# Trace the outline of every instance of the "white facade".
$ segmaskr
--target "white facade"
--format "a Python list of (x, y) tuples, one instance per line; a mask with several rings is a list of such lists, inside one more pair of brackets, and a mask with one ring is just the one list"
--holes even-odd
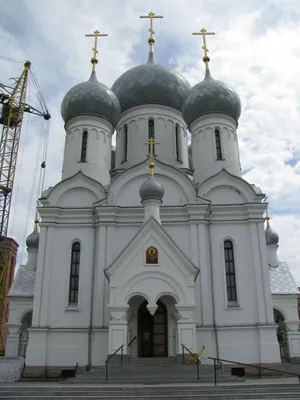
[[(30, 368), (86, 366), (102, 365), (108, 355), (124, 345), (124, 354), (133, 357), (143, 356), (151, 348), (151, 355), (180, 356), (183, 345), (197, 353), (205, 345), (205, 356), (256, 364), (277, 364), (281, 362), (273, 313), (273, 303), (285, 310), (287, 301), (294, 308), (294, 298), (275, 295), (272, 301), (267, 250), (264, 229), (265, 196), (260, 189), (242, 179), (235, 120), (224, 115), (208, 115), (198, 118), (191, 126), (194, 171), (189, 170), (187, 135), (187, 128), (180, 112), (165, 106), (150, 105), (134, 107), (123, 113), (116, 130), (116, 171), (111, 171), (111, 138), (113, 129), (109, 122), (97, 117), (76, 117), (67, 123), (62, 181), (45, 191), (40, 201), (40, 235), (37, 261), (30, 256), (29, 264), (20, 268), (10, 293), (10, 312), (7, 356), (20, 356), (20, 331), (24, 315), (33, 309), (32, 325), (27, 327), (29, 339), (26, 351), (26, 367)], [(139, 189), (148, 176), (148, 120), (154, 121), (155, 139), (159, 144), (155, 145), (155, 177), (164, 189), (163, 203), (148, 200), (141, 204)], [(286, 313), (286, 320), (291, 332), (289, 338), (292, 356), (298, 357), (300, 346), (296, 313)], [(147, 345), (146, 321), (152, 321), (160, 313), (163, 318), (156, 324), (163, 333)], [(229, 297), (226, 249), (227, 243), (232, 244), (234, 287)], [(78, 298), (71, 301), (71, 269), (73, 264), (79, 268)], [(85, 162), (80, 162), (82, 147), (82, 135), (86, 130), (88, 137)], [(215, 129), (220, 133), (222, 160), (216, 158)], [(157, 263), (148, 263), (146, 257), (149, 248), (154, 248), (158, 255)], [(73, 260), (75, 243), (80, 247), (78, 262)], [(30, 277), (27, 289), (22, 291), (24, 276)], [(131, 346), (126, 345), (136, 337)]]

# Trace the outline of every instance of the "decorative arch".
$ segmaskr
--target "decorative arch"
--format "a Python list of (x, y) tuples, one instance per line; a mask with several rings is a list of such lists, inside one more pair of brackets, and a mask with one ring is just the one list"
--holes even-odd
[(146, 294), (142, 292), (134, 292), (130, 294), (126, 300), (127, 304), (129, 304), (131, 300), (135, 297), (143, 297), (147, 303), (150, 303), (150, 299), (147, 294)]
[[(154, 304), (157, 298), (161, 297), (162, 293), (167, 293), (175, 298), (177, 303), (185, 304), (185, 289), (183, 285), (175, 280), (173, 276), (170, 276), (164, 272), (160, 271), (153, 272), (145, 271), (127, 282), (124, 282), (118, 303), (122, 304), (123, 303), (127, 304), (129, 299), (134, 295), (138, 294), (144, 297), (150, 304)], [(154, 283), (157, 282), (158, 284)]]
[(19, 330), (19, 341), (18, 356), (22, 357), (26, 357), (27, 347), (29, 338), (29, 334), (28, 329), (30, 328), (32, 324), (32, 320), (33, 310), (27, 310), (26, 312), (21, 315), (20, 320), (21, 326)]
[(165, 296), (171, 297), (174, 301), (176, 304), (178, 300), (174, 294), (170, 292), (166, 291), (167, 292), (163, 292), (156, 296), (155, 300), (154, 298), (154, 303), (156, 303)]
[(274, 318), (274, 322), (278, 325), (276, 329), (277, 338), (279, 345), (280, 351), (280, 355), (282, 360), (288, 360), (289, 358), (289, 350), (287, 334), (287, 330), (286, 317), (284, 312), (280, 308), (276, 307), (273, 308)]

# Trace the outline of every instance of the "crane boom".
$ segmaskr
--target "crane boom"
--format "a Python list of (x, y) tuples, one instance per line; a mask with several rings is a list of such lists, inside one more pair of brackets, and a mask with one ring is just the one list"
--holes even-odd
[(24, 66), (24, 69), (13, 90), (11, 95), (8, 99), (7, 103), (3, 105), (1, 123), (2, 121), (3, 126), (0, 144), (0, 240), (5, 238), (7, 234), (12, 194), (19, 144), (20, 140), (20, 136), (23, 118), (28, 80), (28, 74), (31, 63), (27, 61)]
[[(14, 86), (6, 86), (0, 83), (0, 105), (2, 105), (2, 112), (0, 116), (0, 125), (3, 125), (0, 143), (0, 316), (5, 316), (5, 322), (8, 318), (6, 297), (8, 288), (5, 283), (7, 272), (7, 266), (3, 258), (3, 249), (5, 240), (7, 237), (10, 211), (17, 159), (24, 112), (30, 113), (43, 116), (45, 120), (49, 120), (51, 116), (44, 105), (42, 112), (27, 104), (26, 101), (26, 96), (28, 84), (28, 78), (31, 65), (31, 62), (26, 61), (21, 76), (16, 81)], [(3, 331), (3, 327), (0, 320), (0, 352), (5, 350), (5, 335)]]

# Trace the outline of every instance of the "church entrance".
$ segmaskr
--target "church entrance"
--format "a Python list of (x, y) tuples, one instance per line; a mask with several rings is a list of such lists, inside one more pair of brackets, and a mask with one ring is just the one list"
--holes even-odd
[(167, 310), (165, 305), (160, 301), (156, 302), (158, 306), (154, 315), (152, 316), (147, 308), (147, 300), (140, 306), (138, 313), (138, 319), (139, 357), (168, 357), (168, 345), (167, 340), (168, 336), (167, 331)]

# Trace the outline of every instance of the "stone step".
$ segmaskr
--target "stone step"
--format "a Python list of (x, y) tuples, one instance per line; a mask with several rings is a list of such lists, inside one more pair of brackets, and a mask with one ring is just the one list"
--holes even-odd
[(36, 386), (20, 384), (16, 383), (15, 385), (4, 385), (0, 386), (0, 399), (33, 399), (37, 400), (42, 399), (58, 399), (63, 400), (80, 399), (84, 400), (91, 399), (109, 399), (113, 400), (122, 399), (154, 399), (158, 400), (167, 399), (182, 399), (186, 400), (191, 399), (227, 400), (237, 399), (241, 400), (276, 399), (300, 399), (300, 386), (291, 384), (282, 385), (282, 384), (228, 386), (217, 387), (211, 386), (187, 385), (143, 386), (92, 386), (51, 384), (47, 383)]

